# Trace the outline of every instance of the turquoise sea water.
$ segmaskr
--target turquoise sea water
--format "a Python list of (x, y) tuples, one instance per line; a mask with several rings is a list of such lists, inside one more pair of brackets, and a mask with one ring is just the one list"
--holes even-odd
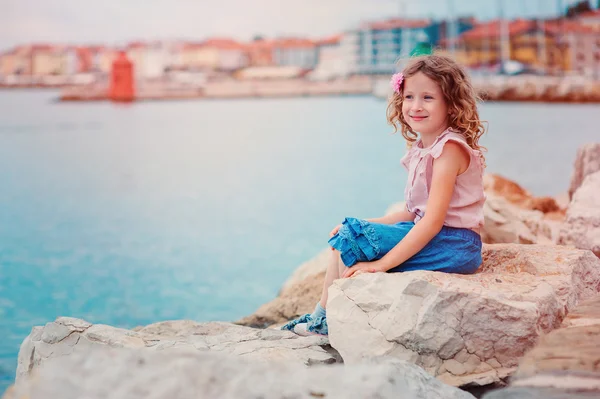
[[(405, 147), (400, 135), (391, 135), (385, 120), (385, 103), (368, 97), (169, 102), (154, 102), (123, 106), (104, 103), (59, 104), (52, 101), (56, 93), (33, 91), (0, 91), (0, 337), (0, 393), (13, 381), (19, 345), (34, 325), (42, 325), (62, 315), (128, 328), (168, 319), (236, 320), (273, 298), (284, 281), (296, 267), (325, 247), (329, 230), (345, 216), (367, 217), (380, 216), (391, 203), (401, 200), (406, 176), (399, 163)], [(488, 148), (488, 171), (505, 174), (538, 195), (555, 195), (566, 191), (577, 146), (598, 139), (598, 106), (515, 104), (483, 104), (482, 116), (490, 122), (490, 134), (483, 142)]]

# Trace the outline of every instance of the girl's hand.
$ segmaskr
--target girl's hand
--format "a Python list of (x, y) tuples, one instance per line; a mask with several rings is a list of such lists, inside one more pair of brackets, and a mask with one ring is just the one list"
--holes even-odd
[[(330, 238), (334, 236), (338, 232), (342, 225), (340, 224), (339, 224), (330, 232), (329, 236)], [(333, 247), (330, 247), (330, 248), (332, 251), (335, 250)]]
[(342, 225), (340, 224), (338, 225), (330, 232), (329, 237), (335, 236), (334, 235), (338, 232)]
[(371, 273), (384, 272), (383, 268), (382, 268), (378, 262), (375, 261), (371, 262), (360, 262), (349, 268), (347, 268), (341, 278), (348, 278), (356, 276), (365, 273)]

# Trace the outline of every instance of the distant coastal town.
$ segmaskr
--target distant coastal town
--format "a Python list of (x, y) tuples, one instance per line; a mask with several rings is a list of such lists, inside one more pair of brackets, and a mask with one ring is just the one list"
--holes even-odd
[[(600, 9), (572, 10), (563, 17), (551, 19), (499, 19), (481, 22), (469, 16), (450, 20), (410, 19), (393, 18), (379, 21), (365, 22), (355, 28), (330, 37), (315, 39), (299, 37), (267, 38), (258, 36), (246, 42), (224, 37), (192, 41), (136, 41), (119, 46), (34, 43), (19, 46), (0, 52), (0, 88), (61, 88), (60, 100), (110, 100), (110, 91), (116, 80), (132, 80), (128, 100), (183, 98), (220, 98), (372, 94), (383, 98), (390, 92), (386, 81), (417, 48), (431, 48), (450, 54), (468, 68), (483, 97), (497, 100), (586, 101), (600, 101)], [(130, 79), (118, 73), (131, 74)]]

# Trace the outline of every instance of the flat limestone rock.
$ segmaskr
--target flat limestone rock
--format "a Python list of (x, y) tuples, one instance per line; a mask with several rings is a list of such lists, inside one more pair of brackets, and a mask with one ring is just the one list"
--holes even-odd
[(595, 384), (600, 395), (600, 324), (558, 329), (541, 338), (540, 342), (523, 358), (515, 376), (515, 380), (528, 378), (548, 372), (567, 370), (580, 373), (594, 373), (597, 380)]
[(564, 320), (561, 327), (542, 337), (533, 349), (528, 352), (520, 361), (518, 370), (511, 379), (511, 387), (484, 398), (511, 398), (514, 392), (525, 392), (533, 398), (577, 398), (600, 397), (600, 294), (580, 303)]
[(96, 347), (126, 348), (153, 351), (181, 350), (190, 352), (205, 351), (219, 352), (238, 356), (260, 362), (273, 362), (294, 363), (306, 366), (335, 363), (338, 359), (335, 352), (329, 347), (327, 338), (317, 336), (307, 337), (300, 337), (291, 332), (271, 329), (263, 330), (221, 322), (198, 323), (193, 321), (185, 320), (160, 322), (133, 331), (100, 324), (93, 325), (82, 320), (70, 318), (60, 318), (42, 327), (35, 327), (22, 344), (19, 353), (16, 377), (18, 381), (40, 365), (49, 359), (88, 351)]
[(483, 179), (486, 198), (483, 211), (485, 220), (485, 224), (482, 229), (482, 240), (486, 243), (551, 244), (555, 244), (558, 237), (558, 233), (564, 219), (564, 211), (553, 197), (535, 197), (516, 183), (499, 175), (491, 174), (486, 174)]
[(592, 297), (600, 292), (600, 260), (590, 252), (559, 246), (495, 244), (483, 246), (484, 263), (475, 275), (460, 275), (423, 271), (389, 274), (382, 273), (363, 275), (354, 278), (335, 281), (329, 291), (328, 312), (329, 336), (331, 345), (338, 350), (345, 363), (354, 364), (367, 357), (386, 355), (413, 362), (448, 384), (456, 386), (485, 385), (500, 381), (515, 371), (521, 357), (536, 344), (539, 337), (559, 327), (569, 310), (574, 308), (580, 301)]
[(581, 249), (586, 249), (591, 250), (600, 258), (600, 171), (587, 175), (576, 191), (568, 208), (565, 222), (560, 230), (559, 243), (565, 245), (571, 245)]
[(496, 194), (490, 193), (486, 193), (487, 198), (483, 208), (484, 214), (485, 224), (482, 230), (482, 240), (486, 243), (507, 243), (530, 244), (552, 244), (556, 241), (554, 231), (560, 229), (561, 222), (552, 220), (548, 220), (544, 218), (544, 214), (540, 211), (521, 208), (502, 197)]
[(489, 393), (483, 396), (484, 399), (598, 399), (598, 393), (588, 392), (576, 392), (561, 390), (557, 390), (546, 388), (510, 388), (503, 389)]
[(150, 351), (96, 347), (64, 357), (50, 359), (28, 376), (22, 379), (4, 395), (4, 399), (46, 399), (50, 398), (71, 399), (155, 399), (214, 398), (265, 399), (294, 398), (397, 399), (474, 399), (471, 394), (443, 384), (415, 365), (395, 359), (370, 359), (361, 364), (347, 367), (342, 365), (305, 367), (296, 364), (255, 362), (251, 360), (215, 352), (181, 351)]
[(573, 173), (571, 177), (569, 192), (569, 198), (572, 198), (587, 176), (600, 171), (600, 143), (589, 143), (579, 148), (577, 152)]

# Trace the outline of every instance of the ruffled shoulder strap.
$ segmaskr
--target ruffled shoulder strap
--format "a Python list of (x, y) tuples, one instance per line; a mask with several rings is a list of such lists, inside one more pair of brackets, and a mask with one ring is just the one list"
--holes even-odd
[(471, 156), (475, 155), (474, 150), (467, 143), (465, 139), (461, 134), (453, 132), (448, 132), (436, 143), (432, 147), (429, 153), (436, 160), (442, 153), (445, 144), (449, 141), (455, 142), (461, 145)]
[(445, 144), (449, 141), (456, 142), (464, 148), (470, 156), (470, 162), (467, 170), (473, 170), (474, 167), (482, 177), (485, 169), (485, 162), (481, 151), (471, 148), (467, 143), (465, 138), (461, 134), (454, 132), (449, 132), (436, 143), (434, 144), (429, 153), (436, 160), (442, 153)]

